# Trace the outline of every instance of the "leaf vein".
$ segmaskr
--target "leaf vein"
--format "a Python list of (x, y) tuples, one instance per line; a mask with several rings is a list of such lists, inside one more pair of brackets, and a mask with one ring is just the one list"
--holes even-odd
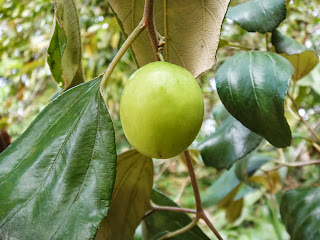
[[(92, 161), (94, 155), (95, 147), (97, 140), (99, 125), (100, 114), (99, 113), (101, 99), (98, 96), (98, 100), (97, 117), (97, 126), (96, 130), (95, 139), (93, 146), (91, 155), (88, 166), (86, 172), (85, 176), (79, 189), (74, 199), (74, 200), (70, 206), (68, 211), (66, 215), (62, 218), (65, 219), (66, 219), (68, 215), (69, 215), (74, 204), (78, 199), (81, 191), (84, 185), (84, 181), (85, 182), (90, 168), (92, 164), (91, 165)], [(62, 225), (62, 224), (64, 221), (63, 219), (50, 239), (51, 240), (52, 240)], [(90, 100), (85, 108), (86, 108), (91, 100)]]
[(258, 100), (258, 97), (256, 91), (256, 87), (254, 82), (254, 78), (252, 68), (252, 59), (251, 52), (249, 52), (249, 68), (250, 78), (251, 84), (253, 91), (256, 102), (260, 111), (262, 111), (260, 104)]
[(72, 126), (61, 146), (54, 160), (53, 161), (52, 165), (48, 171), (43, 181), (39, 187), (35, 192), (35, 193), (28, 198), (25, 203), (22, 204), (16, 211), (6, 218), (0, 226), (1, 227), (7, 222), (15, 215), (24, 207), (37, 195), (44, 185), (51, 173), (56, 164), (56, 162), (66, 144), (66, 143), (70, 136), (72, 132), (72, 131), (80, 119), (85, 110), (88, 105), (90, 101), (88, 101), (88, 102), (84, 107), (82, 111), (79, 115), (77, 120)]
[[(43, 135), (34, 145), (34, 146), (27, 154), (17, 165), (18, 166), (14, 167), (12, 171), (5, 176), (3, 178), (1, 182), (0, 183), (0, 187), (3, 184), (4, 180), (11, 176), (12, 174), (22, 163), (29, 155), (35, 148), (38, 144), (46, 135), (54, 126), (55, 128), (55, 126), (69, 111), (78, 101), (78, 99), (81, 99), (87, 92), (89, 90), (93, 87), (95, 86), (95, 84), (92, 86), (86, 91), (77, 99), (74, 102), (58, 120), (49, 128), (47, 130)], [(50, 105), (49, 103), (48, 107)]]

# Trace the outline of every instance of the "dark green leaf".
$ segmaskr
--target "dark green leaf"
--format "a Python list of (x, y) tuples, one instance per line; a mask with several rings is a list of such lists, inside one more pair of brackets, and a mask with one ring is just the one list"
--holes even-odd
[(319, 205), (320, 199), (320, 187), (311, 187), (307, 188), (303, 188), (290, 190), (285, 193), (282, 198), (281, 203), (280, 210), (282, 219), (292, 240), (312, 240), (319, 239), (320, 233), (320, 209)]
[(241, 27), (250, 32), (258, 32), (262, 33), (271, 32), (278, 27), (281, 22), (286, 18), (286, 7), (285, 0), (263, 0), (265, 1), (257, 0), (253, 0), (237, 5), (229, 9), (226, 16), (234, 21), (240, 25)]
[(276, 52), (288, 59), (295, 69), (292, 79), (296, 81), (300, 79), (309, 74), (312, 69), (319, 63), (319, 58), (316, 53), (312, 50), (307, 48), (293, 39), (284, 35), (277, 30), (272, 32), (272, 43), (276, 50)]
[[(218, 46), (220, 36), (221, 26), (223, 20), (230, 0), (208, 1), (178, 0), (172, 1), (154, 1), (154, 14), (157, 30), (165, 39), (165, 44), (163, 54), (166, 61), (182, 66), (196, 76), (211, 68), (215, 62), (215, 57)], [(127, 1), (109, 0), (109, 3), (113, 10), (117, 19), (125, 34), (129, 35), (138, 24), (142, 17), (145, 0)], [(133, 54), (137, 63), (140, 67), (150, 62), (156, 61), (147, 31), (145, 31), (133, 42)]]
[(116, 156), (113, 125), (105, 104), (99, 90), (99, 85), (101, 78), (77, 86), (67, 91), (51, 102), (32, 123), (29, 128), (0, 155), (0, 236), (4, 239), (22, 239), (26, 240), (43, 239), (91, 239), (96, 233), (98, 225), (106, 214), (110, 204), (115, 180)]
[(68, 0), (64, 1), (60, 0), (54, 0), (55, 6), (55, 11), (54, 32), (52, 36), (48, 50), (48, 54), (47, 61), (53, 76), (58, 83), (63, 85), (64, 89), (70, 88), (85, 81), (83, 72), (82, 61), (82, 49), (79, 19), (75, 0)]
[(260, 135), (266, 139), (273, 145), (277, 147), (285, 147), (290, 145), (291, 141), (291, 133), (290, 128), (284, 116), (284, 98), (288, 87), (289, 81), (294, 70), (289, 61), (277, 54), (266, 52), (243, 52), (235, 55), (226, 61), (218, 70), (216, 74), (216, 83), (218, 92), (221, 100), (228, 111), (245, 126), (254, 132)]
[[(212, 205), (216, 205), (231, 193), (241, 182), (236, 175), (235, 170), (235, 165), (233, 165), (232, 168), (222, 174), (202, 195), (202, 199), (204, 207), (208, 207)], [(249, 159), (247, 174), (248, 174), (248, 177), (252, 176), (259, 168), (271, 159), (267, 157), (259, 155), (252, 155)], [(238, 200), (239, 198), (235, 199)]]
[[(191, 218), (187, 214), (169, 211), (156, 211), (147, 217), (143, 222), (143, 240), (155, 240), (168, 233), (174, 231), (183, 227), (187, 225), (191, 222)], [(209, 239), (202, 231), (197, 225), (190, 230), (186, 232), (169, 239), (176, 240), (186, 240)], [(163, 206), (179, 206), (166, 196), (159, 192), (155, 190), (152, 193), (152, 201), (157, 204)]]
[(260, 143), (262, 139), (260, 136), (252, 132), (229, 114), (226, 110), (224, 110), (228, 116), (224, 121), (223, 125), (215, 132), (203, 141), (202, 141), (198, 147), (201, 153), (202, 158), (204, 162), (207, 166), (211, 166), (217, 169), (228, 169), (238, 160), (242, 158), (255, 149)]
[(111, 205), (107, 217), (101, 223), (95, 239), (97, 240), (112, 239), (127, 239), (125, 240), (133, 239), (135, 230), (142, 220), (149, 207), (153, 183), (153, 164), (152, 159), (141, 154), (135, 150), (130, 150), (130, 151), (123, 153), (118, 156), (117, 167), (117, 175)]

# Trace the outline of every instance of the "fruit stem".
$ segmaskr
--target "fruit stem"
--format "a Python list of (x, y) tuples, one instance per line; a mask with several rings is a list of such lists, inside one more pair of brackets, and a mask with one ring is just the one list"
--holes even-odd
[(100, 91), (103, 96), (103, 90), (106, 84), (106, 83), (114, 69), (122, 57), (134, 41), (146, 27), (144, 22), (145, 21), (141, 20), (137, 27), (136, 27), (128, 37), (119, 50), (116, 55), (111, 62), (106, 70), (103, 74), (103, 78), (100, 84)]
[(160, 60), (160, 61), (165, 62), (165, 60), (161, 52), (159, 50), (157, 53), (158, 57)]

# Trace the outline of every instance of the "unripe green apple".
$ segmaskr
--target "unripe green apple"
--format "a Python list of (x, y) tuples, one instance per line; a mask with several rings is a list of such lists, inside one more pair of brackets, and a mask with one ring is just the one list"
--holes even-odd
[(121, 97), (120, 108), (120, 117), (123, 129), (126, 136), (131, 145), (144, 155), (155, 158), (170, 158), (179, 154), (188, 148), (198, 134), (203, 120), (204, 106), (201, 90), (197, 82), (192, 75), (188, 71), (181, 67), (167, 62), (154, 62), (146, 65), (139, 69), (131, 76), (126, 84)]

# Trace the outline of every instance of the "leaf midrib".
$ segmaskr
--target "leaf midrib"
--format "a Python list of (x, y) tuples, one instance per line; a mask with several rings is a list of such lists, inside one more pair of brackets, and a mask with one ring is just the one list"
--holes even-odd
[[(62, 224), (66, 218), (70, 213), (71, 209), (76, 201), (78, 200), (78, 198), (86, 180), (89, 170), (92, 164), (91, 165), (92, 161), (94, 155), (95, 147), (97, 140), (99, 124), (100, 116), (99, 112), (101, 101), (100, 97), (98, 97), (97, 123), (96, 131), (95, 136), (95, 140), (92, 148), (92, 152), (86, 173), (81, 185), (74, 199), (74, 200), (70, 206), (70, 207), (67, 213), (63, 218), (63, 219), (58, 227), (50, 239), (51, 240), (52, 240), (62, 225)], [(91, 98), (89, 102), (88, 100), (88, 104), (91, 100)]]
[(251, 52), (249, 52), (249, 71), (251, 84), (253, 91), (255, 99), (256, 102), (260, 111), (263, 112), (260, 105), (259, 100), (258, 102), (258, 97), (256, 92), (253, 73), (252, 68), (252, 59)]

